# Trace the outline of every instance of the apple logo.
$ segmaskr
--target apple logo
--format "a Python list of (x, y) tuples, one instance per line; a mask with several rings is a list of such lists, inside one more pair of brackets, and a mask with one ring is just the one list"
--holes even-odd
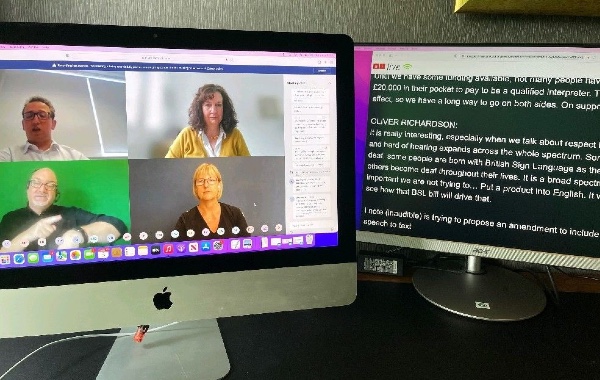
[(171, 292), (167, 292), (167, 287), (165, 287), (162, 291), (162, 293), (156, 293), (153, 298), (153, 302), (155, 307), (159, 310), (165, 309), (169, 309), (173, 304), (174, 303), (170, 300)]

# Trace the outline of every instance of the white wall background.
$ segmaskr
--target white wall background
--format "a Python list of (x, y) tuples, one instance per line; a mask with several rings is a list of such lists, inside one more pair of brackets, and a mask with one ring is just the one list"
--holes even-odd
[(232, 99), (239, 123), (238, 128), (242, 133), (252, 156), (284, 156), (283, 109), (283, 75), (249, 74), (164, 73), (144, 72), (127, 72), (126, 77), (129, 158), (164, 158), (170, 145), (181, 129), (188, 125), (188, 109), (199, 87), (208, 83), (220, 84)]
[(116, 155), (126, 156), (127, 152), (126, 142), (123, 138), (126, 134), (126, 115), (123, 105), (125, 101), (125, 86), (123, 73), (113, 72), (104, 73), (96, 72), (64, 72), (58, 73), (30, 70), (0, 70), (0, 130), (2, 134), (0, 141), (0, 148), (24, 144), (27, 139), (21, 125), (22, 118), (21, 112), (26, 101), (33, 96), (43, 96), (52, 102), (56, 111), (55, 119), (57, 123), (52, 135), (53, 139), (58, 143), (72, 147), (80, 151), (90, 158), (112, 157)]

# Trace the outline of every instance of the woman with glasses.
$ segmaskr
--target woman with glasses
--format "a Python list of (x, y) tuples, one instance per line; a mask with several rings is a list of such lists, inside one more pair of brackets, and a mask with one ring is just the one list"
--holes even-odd
[(189, 125), (181, 131), (170, 147), (165, 158), (207, 157), (251, 156), (242, 134), (237, 127), (238, 122), (236, 113), (231, 99), (223, 87), (213, 84), (206, 84), (199, 89), (189, 109)]
[(177, 241), (212, 239), (218, 238), (249, 237), (247, 220), (239, 208), (219, 201), (223, 192), (223, 183), (221, 174), (215, 165), (208, 163), (203, 163), (195, 170), (192, 180), (192, 192), (198, 200), (198, 204), (180, 216), (175, 227), (179, 234)]

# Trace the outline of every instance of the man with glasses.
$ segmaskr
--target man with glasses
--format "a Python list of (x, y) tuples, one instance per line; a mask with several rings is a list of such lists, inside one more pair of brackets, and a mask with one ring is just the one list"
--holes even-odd
[(35, 96), (27, 100), (22, 110), (22, 127), (25, 132), (27, 140), (24, 145), (18, 145), (0, 150), (0, 161), (46, 161), (81, 160), (88, 159), (82, 153), (68, 146), (56, 143), (52, 138), (52, 132), (56, 127), (55, 110), (52, 104), (48, 99), (39, 96)]
[(26, 207), (9, 212), (3, 216), (0, 222), (0, 240), (2, 244), (0, 252), (19, 252), (27, 250), (76, 248), (82, 246), (87, 246), (91, 243), (111, 243), (127, 232), (127, 227), (120, 219), (105, 215), (92, 213), (76, 207), (67, 207), (54, 204), (60, 195), (57, 178), (54, 172), (48, 168), (42, 168), (33, 172), (27, 184), (27, 197), (28, 203)]

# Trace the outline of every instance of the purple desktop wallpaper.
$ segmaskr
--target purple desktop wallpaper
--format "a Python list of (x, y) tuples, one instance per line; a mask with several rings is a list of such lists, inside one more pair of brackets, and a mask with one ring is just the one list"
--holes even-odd
[(365, 149), (367, 130), (368, 108), (369, 100), (372, 51), (355, 51), (354, 55), (355, 67), (354, 73), (355, 89), (355, 163), (356, 179), (355, 183), (356, 189), (356, 229), (358, 230), (360, 226), (363, 181), (364, 173)]

